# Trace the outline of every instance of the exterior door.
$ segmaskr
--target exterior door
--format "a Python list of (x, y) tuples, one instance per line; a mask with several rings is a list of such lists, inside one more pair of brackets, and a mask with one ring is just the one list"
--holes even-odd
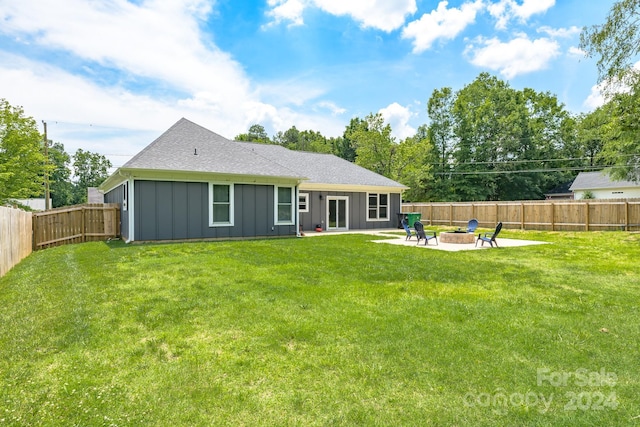
[(348, 197), (327, 196), (327, 215), (328, 221), (327, 226), (327, 230), (348, 230)]

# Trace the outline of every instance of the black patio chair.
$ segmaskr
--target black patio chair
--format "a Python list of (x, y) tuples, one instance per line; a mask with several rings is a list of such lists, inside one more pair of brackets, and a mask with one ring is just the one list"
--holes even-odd
[(503, 225), (501, 221), (497, 225), (495, 230), (491, 233), (492, 232), (486, 233), (480, 233), (476, 242), (475, 246), (477, 247), (477, 242), (482, 241), (481, 247), (482, 246), (483, 246), (485, 242), (488, 242), (493, 248), (494, 242), (497, 248), (498, 246), (496, 239), (501, 230)]
[(416, 232), (416, 236), (418, 240), (417, 244), (419, 244), (421, 239), (425, 239), (425, 247), (430, 239), (434, 239), (437, 246), (438, 242), (435, 231), (425, 231), (423, 224), (419, 221), (414, 222), (414, 227)]

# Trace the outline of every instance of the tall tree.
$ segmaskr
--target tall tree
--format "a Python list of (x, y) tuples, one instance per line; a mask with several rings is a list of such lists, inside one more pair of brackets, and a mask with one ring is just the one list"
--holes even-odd
[(87, 188), (99, 186), (109, 175), (109, 170), (112, 166), (111, 162), (104, 156), (99, 154), (78, 149), (73, 156), (73, 170), (76, 181), (74, 187), (73, 203), (77, 204), (86, 202), (87, 198)]
[(269, 138), (264, 127), (259, 124), (254, 124), (249, 127), (248, 133), (244, 134), (240, 134), (235, 137), (235, 141), (239, 141), (253, 142), (260, 143), (271, 144), (272, 142)]
[(396, 152), (396, 146), (394, 138), (391, 135), (391, 128), (389, 124), (385, 124), (382, 115), (379, 113), (375, 115), (370, 114), (365, 118), (366, 122), (366, 126), (361, 126), (350, 135), (350, 138), (353, 142), (356, 148), (356, 164), (357, 164), (384, 176), (391, 177), (392, 173), (393, 158)]
[(404, 194), (404, 199), (412, 201), (423, 201), (430, 200), (426, 190), (431, 186), (433, 180), (432, 167), (431, 163), (432, 155), (432, 147), (428, 135), (428, 129), (426, 125), (422, 125), (418, 129), (415, 135), (407, 138), (399, 143), (396, 148), (396, 152), (393, 161), (391, 178), (409, 187)]
[(5, 203), (8, 199), (19, 198), (29, 198), (35, 196), (42, 196), (44, 191), (45, 157), (43, 151), (43, 139), (37, 128), (35, 120), (31, 117), (26, 117), (22, 107), (12, 107), (6, 99), (0, 99), (0, 203)]
[(49, 159), (49, 163), (53, 166), (49, 177), (52, 207), (59, 207), (69, 205), (73, 203), (73, 186), (71, 180), (71, 171), (69, 167), (71, 161), (71, 157), (65, 151), (63, 144), (57, 142), (52, 144), (48, 151)]
[(431, 121), (428, 131), (429, 138), (434, 148), (432, 157), (437, 166), (435, 172), (436, 179), (430, 192), (433, 199), (438, 200), (445, 200), (450, 192), (449, 183), (449, 174), (451, 166), (451, 157), (453, 149), (456, 144), (454, 129), (453, 105), (455, 98), (451, 88), (446, 87), (439, 90), (434, 90), (428, 102), (428, 115)]
[(600, 81), (621, 79), (632, 67), (632, 61), (640, 52), (640, 33), (639, 29), (640, 15), (640, 0), (621, 0), (613, 4), (604, 24), (585, 27), (580, 36), (580, 48), (584, 50), (589, 57), (596, 57)]
[(640, 0), (621, 0), (613, 4), (604, 24), (592, 26), (582, 30), (580, 47), (591, 57), (596, 57), (600, 81), (607, 83), (608, 90), (605, 92), (616, 110), (616, 120), (619, 127), (619, 135), (604, 142), (602, 155), (615, 166), (611, 169), (612, 177), (632, 180), (640, 182), (640, 139), (637, 125), (640, 121), (640, 110), (638, 106), (640, 86), (639, 72), (633, 67), (633, 62), (640, 53)]

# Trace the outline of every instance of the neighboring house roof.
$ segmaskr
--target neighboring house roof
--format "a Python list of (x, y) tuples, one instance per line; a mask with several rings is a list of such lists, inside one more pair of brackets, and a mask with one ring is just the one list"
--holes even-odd
[[(227, 139), (186, 119), (182, 118), (159, 137), (121, 167), (119, 171), (131, 170), (197, 172), (244, 176), (282, 178), (298, 180), (311, 187), (315, 185), (365, 187), (386, 187), (400, 190), (408, 188), (397, 182), (334, 155), (294, 151), (276, 145), (240, 142)], [(106, 180), (101, 187), (103, 189), (116, 182), (115, 178)], [(118, 175), (117, 171), (111, 177)]]
[(600, 189), (637, 187), (640, 185), (631, 181), (620, 180), (616, 181), (612, 180), (609, 175), (608, 175), (602, 171), (596, 172), (580, 172), (569, 189), (572, 191), (595, 190)]
[(545, 196), (552, 196), (571, 195), (572, 193), (570, 189), (571, 184), (572, 185), (573, 181), (571, 181), (560, 185), (545, 193)]

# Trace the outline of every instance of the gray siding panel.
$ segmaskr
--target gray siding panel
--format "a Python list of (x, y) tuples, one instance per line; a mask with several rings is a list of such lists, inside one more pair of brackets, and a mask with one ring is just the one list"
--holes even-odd
[(193, 182), (135, 181), (135, 240), (165, 240), (184, 239), (277, 236), (296, 235), (295, 226), (274, 226), (274, 187), (269, 185), (260, 185), (238, 184), (234, 185), (234, 227), (209, 227), (209, 188), (207, 183)]
[(105, 203), (118, 203), (120, 206), (120, 211), (121, 225), (120, 223), (121, 236), (125, 241), (129, 239), (128, 233), (129, 229), (129, 221), (128, 212), (123, 210), (124, 204), (124, 197), (125, 187), (129, 184), (125, 182), (124, 184), (120, 185), (107, 193), (105, 193), (104, 198)]
[(326, 202), (327, 196), (345, 196), (349, 197), (349, 229), (355, 230), (397, 228), (397, 214), (401, 208), (401, 199), (400, 194), (390, 194), (389, 209), (389, 221), (367, 221), (367, 193), (355, 192), (327, 192), (311, 191), (308, 198), (309, 208), (309, 212), (300, 213), (300, 221), (304, 231), (313, 231), (316, 225), (320, 223), (325, 230), (327, 221), (326, 216)]

